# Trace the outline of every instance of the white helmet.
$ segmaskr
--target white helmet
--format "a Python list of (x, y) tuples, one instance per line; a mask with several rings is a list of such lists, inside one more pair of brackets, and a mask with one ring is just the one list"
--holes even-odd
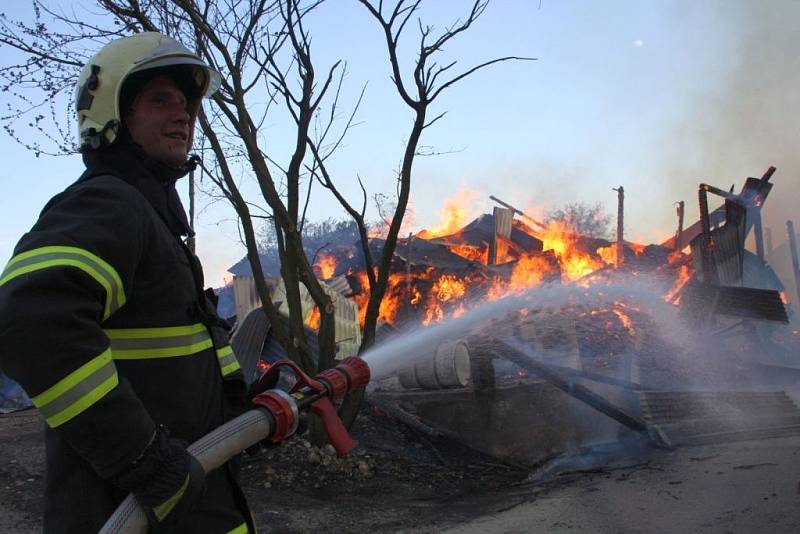
[(168, 67), (167, 75), (175, 77), (180, 76), (184, 81), (184, 88), (190, 86), (194, 95), (186, 95), (192, 127), (203, 96), (209, 97), (219, 88), (220, 76), (197, 55), (172, 38), (157, 32), (145, 32), (116, 40), (104, 46), (83, 68), (76, 84), (75, 101), (81, 151), (95, 150), (113, 143), (118, 135), (124, 110), (120, 110), (120, 99), (125, 82), (134, 74)]

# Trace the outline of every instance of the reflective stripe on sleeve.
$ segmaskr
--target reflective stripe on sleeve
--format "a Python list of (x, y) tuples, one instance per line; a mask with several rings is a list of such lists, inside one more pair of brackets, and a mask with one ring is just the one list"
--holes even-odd
[(213, 343), (206, 327), (201, 323), (187, 326), (150, 328), (114, 329), (108, 329), (104, 330), (110, 341), (113, 358), (119, 360), (133, 360), (178, 357), (192, 355), (212, 347)]
[(242, 524), (235, 528), (227, 532), (226, 534), (248, 534), (249, 531), (246, 523), (242, 523)]
[(226, 376), (240, 369), (240, 365), (230, 345), (226, 345), (216, 351), (222, 375), (222, 376)]
[(111, 354), (111, 350), (107, 349), (101, 354), (74, 371), (40, 394), (31, 399), (34, 404), (42, 413), (50, 427), (55, 428), (80, 414), (106, 395), (110, 391), (118, 385), (118, 376)]
[(106, 293), (103, 316), (104, 321), (125, 304), (126, 299), (122, 282), (116, 270), (104, 260), (88, 251), (77, 247), (61, 246), (46, 246), (18, 254), (10, 260), (0, 277), (0, 286), (15, 278), (28, 273), (48, 268), (68, 266), (78, 268), (90, 276), (103, 287)]

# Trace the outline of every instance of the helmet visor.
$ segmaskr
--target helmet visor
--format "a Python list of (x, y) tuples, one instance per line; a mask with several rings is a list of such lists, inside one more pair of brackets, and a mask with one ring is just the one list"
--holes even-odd
[(196, 74), (193, 77), (199, 93), (204, 97), (209, 98), (219, 89), (221, 82), (220, 74), (215, 70), (211, 68), (204, 62), (196, 57), (178, 56), (173, 56), (169, 57), (164, 57), (148, 62), (143, 63), (133, 68), (129, 74), (133, 74), (163, 67), (169, 67), (185, 65), (200, 67), (195, 70)]

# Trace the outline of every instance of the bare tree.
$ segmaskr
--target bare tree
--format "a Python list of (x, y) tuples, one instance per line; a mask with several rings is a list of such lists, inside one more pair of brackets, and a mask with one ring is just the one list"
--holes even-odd
[(571, 231), (583, 236), (597, 238), (609, 238), (611, 233), (610, 227), (611, 223), (611, 216), (605, 213), (601, 204), (597, 203), (593, 205), (579, 202), (566, 203), (563, 207), (549, 211), (545, 217), (545, 223), (558, 222)]
[[(409, 21), (415, 16), (423, 0), (397, 0), (392, 7), (385, 7), (383, 1), (358, 0), (374, 18), (382, 31), (389, 56), (392, 80), (400, 98), (413, 112), (414, 116), (397, 177), (397, 200), (380, 258), (373, 258), (368, 242), (362, 238), (362, 244), (370, 290), (370, 297), (367, 307), (361, 352), (374, 343), (380, 304), (387, 289), (392, 259), (397, 243), (398, 236), (408, 204), (411, 189), (412, 169), (415, 158), (419, 154), (420, 142), (423, 131), (441, 119), (446, 111), (429, 118), (429, 108), (443, 92), (465, 78), (481, 69), (497, 63), (512, 60), (528, 60), (533, 58), (507, 56), (493, 59), (471, 67), (457, 74), (451, 74), (456, 60), (440, 66), (436, 59), (450, 41), (469, 29), (488, 7), (489, 0), (475, 0), (467, 16), (449, 26), (439, 35), (435, 37), (433, 27), (416, 18), (419, 31), (418, 55), (409, 75), (404, 73), (398, 53), (398, 44)], [(363, 392), (356, 392), (346, 398), (342, 408), (343, 419), (348, 423), (352, 423), (362, 402)], [(363, 207), (360, 215), (345, 201), (325, 173), (323, 164), (321, 168), (325, 186), (330, 189), (356, 221), (364, 234)]]

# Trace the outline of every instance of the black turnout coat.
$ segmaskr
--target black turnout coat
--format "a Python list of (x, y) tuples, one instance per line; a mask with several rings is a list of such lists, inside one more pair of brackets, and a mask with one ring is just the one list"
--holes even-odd
[[(0, 368), (23, 386), (46, 420), (46, 488), (44, 532), (85, 533), (97, 531), (125, 496), (107, 480), (137, 459), (160, 424), (173, 436), (191, 443), (242, 410), (246, 386), (222, 325), (204, 293), (200, 264), (180, 239), (190, 231), (173, 183), (184, 173), (147, 160), (135, 148), (122, 146), (84, 155), (87, 170), (77, 181), (47, 203), (33, 229), (22, 237), (0, 278)], [(180, 524), (179, 532), (242, 533), (252, 530), (250, 515), (231, 466), (208, 475), (206, 494), (195, 513)]]

